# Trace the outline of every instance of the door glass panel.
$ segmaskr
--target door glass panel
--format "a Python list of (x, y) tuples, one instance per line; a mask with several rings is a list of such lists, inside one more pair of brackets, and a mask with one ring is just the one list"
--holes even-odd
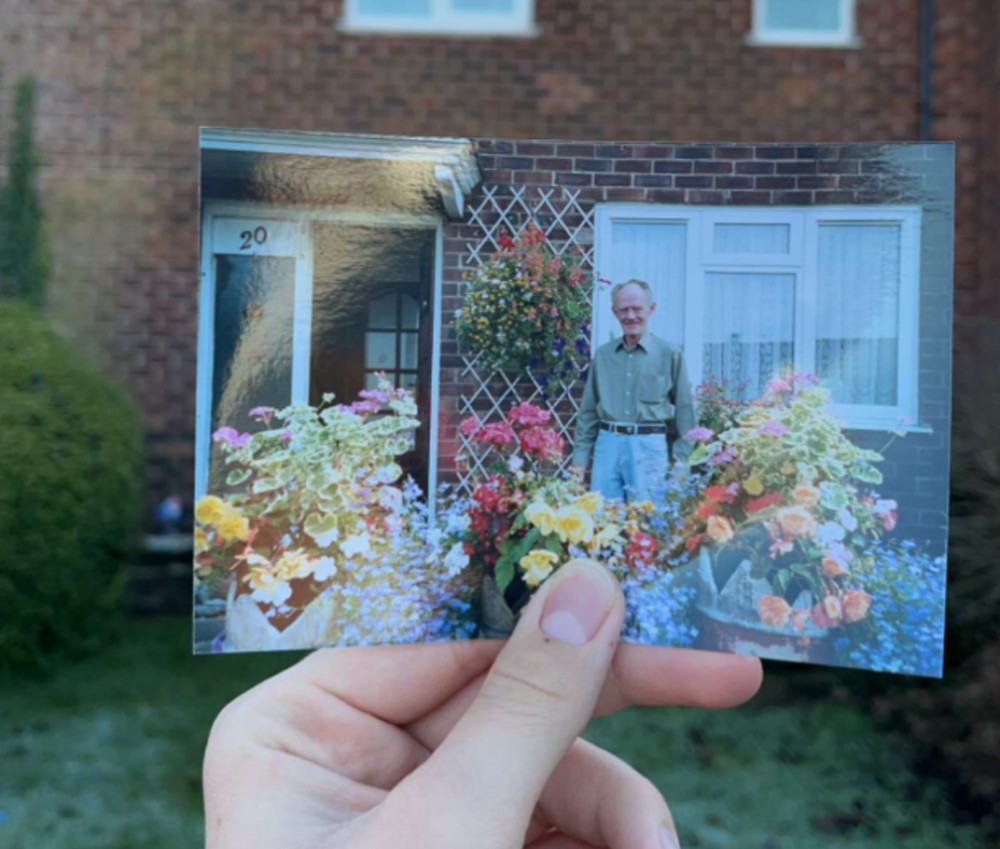
[(733, 254), (789, 254), (790, 226), (782, 223), (766, 224), (737, 224), (721, 223), (714, 226), (713, 239), (715, 252)]
[(396, 334), (389, 332), (366, 332), (365, 368), (369, 369), (396, 369)]
[(394, 293), (375, 298), (369, 305), (369, 316), (368, 323), (370, 328), (387, 329), (393, 329), (396, 325), (396, 319), (397, 299)]
[[(249, 410), (257, 406), (284, 407), (291, 402), (295, 265), (294, 258), (257, 257), (242, 255), (217, 255), (215, 259), (215, 304), (211, 426), (213, 434), (220, 427), (229, 426), (241, 433), (257, 431), (265, 427), (248, 416)], [(213, 442), (210, 449), (209, 489), (217, 492), (224, 487), (224, 466), (221, 450)]]
[(420, 311), (419, 303), (416, 298), (406, 294), (402, 294), (400, 301), (401, 314), (400, 321), (400, 328), (410, 330), (417, 330), (419, 327)]
[(401, 345), (400, 349), (401, 357), (400, 367), (403, 369), (417, 369), (418, 345), (418, 334), (414, 332), (401, 334)]
[(780, 30), (837, 31), (840, 26), (841, 0), (766, 0), (765, 22), (768, 29)]

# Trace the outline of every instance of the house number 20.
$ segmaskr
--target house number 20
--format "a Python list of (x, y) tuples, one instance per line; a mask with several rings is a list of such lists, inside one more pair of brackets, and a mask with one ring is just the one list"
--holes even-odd
[(252, 231), (248, 229), (240, 233), (240, 237), (243, 241), (239, 249), (246, 250), (252, 247), (253, 244), (262, 245), (267, 241), (268, 235), (266, 228), (262, 226), (259, 226)]

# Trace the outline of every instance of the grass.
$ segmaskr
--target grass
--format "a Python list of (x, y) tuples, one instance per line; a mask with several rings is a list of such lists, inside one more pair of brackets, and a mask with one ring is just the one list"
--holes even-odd
[[(189, 621), (167, 618), (132, 623), (128, 642), (46, 680), (8, 679), (0, 693), (0, 847), (70, 849), (186, 849), (203, 842), (200, 779), (201, 758), (211, 721), (226, 701), (298, 659), (299, 653), (194, 658), (189, 653)], [(960, 847), (985, 847), (974, 827), (953, 824), (943, 795), (934, 787), (922, 786), (907, 770), (905, 754), (886, 742), (869, 718), (850, 707), (827, 700), (788, 705), (780, 687), (766, 690), (754, 704), (732, 711), (637, 709), (593, 722), (587, 736), (627, 759), (659, 785), (673, 808), (685, 847), (775, 849), (790, 847)]]

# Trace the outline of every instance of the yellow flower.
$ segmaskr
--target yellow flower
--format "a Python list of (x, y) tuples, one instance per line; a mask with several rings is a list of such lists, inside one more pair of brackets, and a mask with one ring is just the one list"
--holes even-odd
[(734, 530), (728, 519), (716, 515), (708, 516), (706, 534), (714, 541), (720, 543), (725, 543), (732, 539), (734, 535)]
[(555, 517), (555, 529), (561, 541), (575, 543), (588, 542), (594, 534), (594, 526), (590, 515), (584, 510), (575, 506), (569, 506), (559, 510)]
[(275, 573), (279, 580), (287, 581), (293, 579), (306, 577), (312, 570), (313, 566), (311, 557), (300, 549), (285, 552), (275, 565)]
[(229, 542), (234, 540), (245, 541), (249, 538), (249, 525), (247, 519), (241, 515), (233, 508), (229, 508), (223, 517), (219, 520), (217, 528), (220, 536), (224, 541)]
[(543, 535), (547, 535), (553, 532), (556, 518), (554, 511), (546, 504), (539, 501), (535, 501), (525, 509), (525, 517), (527, 521), (537, 527)]
[(650, 500), (644, 500), (646, 501), (639, 502), (635, 505), (638, 510), (650, 513), (654, 512), (654, 503)]
[(524, 572), (524, 582), (531, 587), (537, 586), (550, 575), (558, 558), (555, 553), (545, 550), (534, 550), (520, 559), (519, 564)]
[(795, 474), (796, 468), (794, 464), (790, 461), (785, 461), (781, 467), (780, 470), (782, 474), (789, 475)]
[(210, 545), (208, 534), (201, 527), (196, 527), (194, 533), (194, 543), (195, 553), (201, 553), (209, 549)]
[(749, 494), (753, 496), (759, 496), (764, 490), (764, 486), (761, 480), (757, 476), (752, 476), (742, 483), (744, 490)]
[(226, 514), (228, 505), (219, 497), (212, 495), (205, 495), (198, 502), (195, 508), (195, 517), (198, 522), (203, 524), (212, 525), (218, 523)]
[(617, 526), (613, 524), (608, 524), (601, 528), (601, 530), (595, 534), (591, 542), (591, 548), (602, 548), (608, 546), (613, 542), (620, 538), (621, 529)]
[(603, 498), (601, 494), (597, 492), (589, 492), (575, 500), (575, 505), (583, 508), (588, 514), (593, 515), (603, 505)]

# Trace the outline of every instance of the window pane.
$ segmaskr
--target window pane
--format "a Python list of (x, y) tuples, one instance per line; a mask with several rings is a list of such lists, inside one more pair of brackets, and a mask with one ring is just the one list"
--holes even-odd
[(365, 336), (365, 368), (370, 369), (396, 369), (396, 333), (367, 332)]
[(419, 329), (419, 305), (417, 299), (412, 296), (404, 294), (401, 298), (401, 320), (400, 327), (404, 329)]
[(794, 358), (794, 308), (795, 276), (790, 274), (746, 273), (712, 273), (706, 274), (704, 318), (703, 376), (706, 381), (725, 382), (734, 395), (748, 400), (761, 396), (768, 380), (793, 366)]
[(431, 9), (431, 0), (358, 0), (357, 6), (359, 14), (375, 16), (399, 16), (426, 17), (430, 15)]
[[(216, 261), (212, 407), (212, 432), (226, 425), (242, 432), (262, 430), (265, 426), (249, 417), (248, 411), (257, 406), (286, 407), (291, 401), (295, 259), (256, 257), (241, 255), (217, 255)], [(221, 450), (214, 442), (210, 449), (209, 489), (213, 492), (223, 492), (226, 468)]]
[(402, 373), (400, 376), (399, 385), (403, 388), (409, 389), (412, 392), (416, 393), (417, 381), (417, 373)]
[(378, 373), (374, 372), (369, 372), (365, 374), (365, 389), (371, 390), (378, 389), (380, 380), (385, 379), (392, 385), (397, 385), (395, 374), (391, 373), (382, 376)]
[(790, 226), (786, 224), (720, 224), (714, 225), (714, 251), (720, 253), (743, 254), (788, 254), (790, 242)]
[[(612, 255), (607, 274), (614, 284), (635, 278), (646, 281), (652, 288), (657, 308), (650, 320), (649, 329), (666, 340), (678, 345), (683, 344), (687, 225), (682, 222), (638, 222), (615, 221), (612, 226)], [(621, 326), (615, 321), (610, 335), (621, 335)], [(597, 339), (599, 345), (608, 339)]]
[(767, 29), (778, 30), (800, 30), (837, 32), (840, 27), (840, 14), (841, 0), (766, 0), (765, 25)]
[(454, 10), (458, 12), (464, 12), (498, 14), (508, 14), (514, 12), (514, 0), (452, 0)]
[(401, 356), (400, 368), (407, 369), (417, 369), (418, 345), (418, 334), (414, 332), (400, 334), (401, 345), (400, 346), (400, 358)]
[(833, 400), (839, 403), (893, 406), (897, 404), (900, 272), (900, 229), (898, 225), (844, 223), (821, 225), (819, 231), (819, 279), (816, 363), (818, 374), (833, 393)]
[(369, 319), (368, 324), (370, 328), (387, 329), (394, 329), (397, 325), (397, 318), (396, 314), (397, 304), (397, 295), (392, 293), (373, 300), (369, 305)]

